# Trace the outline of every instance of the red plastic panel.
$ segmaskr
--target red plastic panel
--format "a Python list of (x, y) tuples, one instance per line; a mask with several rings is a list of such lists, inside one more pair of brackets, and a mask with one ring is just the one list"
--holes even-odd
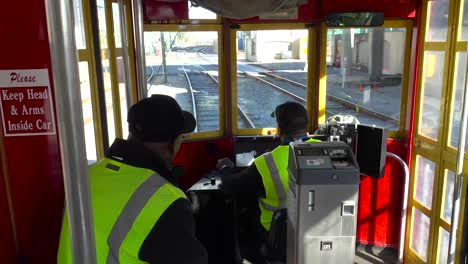
[(386, 19), (393, 18), (406, 18), (411, 17), (416, 9), (416, 4), (417, 0), (361, 0), (357, 1), (339, 0), (332, 0), (330, 1), (321, 1), (321, 17), (323, 18), (327, 13), (336, 12), (342, 12), (365, 11), (383, 11)]
[(0, 161), (0, 249), (1, 247), (0, 254), (0, 258), (3, 263), (14, 263), (15, 254), (14, 241), (12, 231), (12, 227), (10, 219), (10, 215), (7, 198), (5, 179), (5, 175), (3, 175), (2, 165)]
[[(401, 219), (401, 212), (403, 197), (404, 172), (402, 167), (398, 162), (391, 158), (387, 158), (384, 177), (378, 179), (369, 177), (361, 177), (358, 211), (357, 236), (357, 241), (366, 244), (372, 244), (380, 246), (388, 246), (397, 247), (399, 242), (400, 227)], [(406, 158), (406, 151), (405, 144), (399, 141), (390, 139), (387, 143), (387, 151), (396, 154), (405, 160)]]
[(277, 20), (273, 21), (271, 20), (262, 20), (257, 17), (241, 20), (234, 19), (229, 21), (234, 23), (257, 22), (315, 22), (323, 20), (327, 13), (338, 12), (372, 11), (383, 11), (386, 19), (397, 18), (411, 18), (415, 16), (416, 7), (418, 0), (357, 0), (353, 1), (345, 0), (309, 0), (308, 4), (300, 6), (298, 10), (298, 19), (292, 20), (282, 20), (284, 21)]
[[(63, 184), (58, 139), (57, 135), (41, 136), (3, 137), (8, 167), (8, 175), (11, 189), (13, 209), (15, 216), (19, 246), (18, 256), (21, 262), (30, 263), (55, 263), (63, 204)], [(47, 69), (51, 72), (50, 56), (45, 13), (45, 0), (24, 0), (22, 1), (2, 1), (0, 5), (0, 34), (2, 38), (0, 45), (1, 56), (0, 65), (0, 70), (19, 69)], [(53, 96), (54, 90), (51, 82), (51, 91)]]
[(153, 0), (144, 0), (144, 21), (155, 21), (178, 20), (184, 20), (188, 19), (188, 5), (186, 1), (172, 2), (168, 2)]
[(173, 163), (175, 165), (184, 166), (184, 174), (179, 179), (179, 184), (182, 190), (187, 190), (202, 177), (206, 175), (211, 171), (216, 169), (217, 160), (226, 157), (232, 157), (234, 155), (233, 144), (233, 138), (224, 138), (222, 139), (218, 139), (188, 142), (181, 145), (181, 147)]

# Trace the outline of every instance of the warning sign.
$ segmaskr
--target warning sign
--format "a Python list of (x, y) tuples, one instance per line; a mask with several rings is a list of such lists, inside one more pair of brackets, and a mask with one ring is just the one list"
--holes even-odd
[(0, 108), (3, 124), (4, 136), (22, 136), (45, 135), (51, 135), (55, 134), (55, 127), (48, 71), (47, 69), (34, 69), (30, 70), (4, 70), (0, 71)]

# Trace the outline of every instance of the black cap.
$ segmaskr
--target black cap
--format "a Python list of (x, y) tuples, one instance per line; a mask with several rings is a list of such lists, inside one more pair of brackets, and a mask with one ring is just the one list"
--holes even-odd
[(285, 133), (289, 133), (298, 131), (306, 129), (308, 120), (307, 113), (306, 109), (300, 104), (296, 102), (287, 102), (277, 106), (275, 110), (270, 116), (275, 117), (279, 128)]
[(172, 140), (181, 134), (192, 132), (196, 126), (196, 122), (192, 114), (186, 111), (183, 111), (174, 98), (166, 95), (160, 95), (158, 94), (141, 100), (134, 105), (129, 110), (127, 120), (129, 124), (129, 129), (130, 133), (139, 139), (146, 142), (160, 142)]

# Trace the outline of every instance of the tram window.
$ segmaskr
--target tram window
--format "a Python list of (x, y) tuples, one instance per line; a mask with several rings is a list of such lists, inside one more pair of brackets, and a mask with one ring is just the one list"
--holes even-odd
[(102, 64), (103, 70), (103, 75), (105, 94), (106, 109), (107, 117), (108, 132), (109, 142), (111, 143), (115, 140), (116, 136), (114, 116), (113, 102), (112, 98), (111, 77), (109, 61), (109, 59), (103, 56)]
[(276, 128), (276, 120), (270, 116), (276, 106), (287, 101), (293, 101), (298, 102), (306, 106), (307, 64), (308, 30), (269, 30), (247, 31), (238, 31), (236, 39), (237, 65), (237, 127), (241, 129), (250, 128)]
[(420, 110), (419, 133), (424, 136), (437, 140), (440, 120), (440, 103), (443, 83), (444, 67), (444, 62), (445, 52), (441, 51), (427, 51), (424, 53), (423, 80), (421, 85), (422, 96)]
[(75, 36), (76, 48), (79, 49), (85, 49), (86, 47), (85, 34), (84, 23), (83, 14), (82, 1), (80, 0), (73, 0), (73, 4), (74, 8), (73, 7), (74, 15), (75, 32)]
[(438, 263), (441, 264), (446, 264), (448, 255), (449, 247), (450, 233), (441, 227), (439, 227), (439, 231), (438, 256)]
[(427, 252), (429, 239), (430, 223), (430, 218), (416, 208), (413, 208), (412, 221), (411, 238), (410, 242), (410, 247), (415, 253), (425, 261), (427, 260)]
[(111, 81), (112, 77), (110, 69), (110, 56), (107, 35), (106, 15), (105, 4), (104, 0), (97, 0), (98, 17), (99, 27), (100, 46), (101, 50), (102, 67), (102, 71), (104, 84), (105, 94), (106, 109), (108, 132), (108, 139), (111, 144), (116, 138), (116, 129), (115, 125), (113, 104), (112, 95), (112, 86)]
[(116, 58), (117, 72), (118, 85), (119, 89), (120, 102), (121, 114), (123, 138), (127, 138), (128, 136), (128, 129), (127, 114), (128, 110), (127, 103), (127, 94), (125, 82), (127, 81), (125, 78), (125, 72), (123, 59), (121, 56)]
[(96, 147), (94, 126), (93, 119), (93, 115), (91, 93), (91, 89), (89, 76), (88, 71), (88, 62), (84, 61), (79, 62), (79, 72), (80, 80), (81, 96), (83, 116), (84, 127), (84, 131), (86, 147), (86, 153), (88, 161), (97, 161)]
[(460, 39), (464, 41), (467, 41), (468, 39), (468, 0), (464, 0), (463, 2), (464, 2), (462, 9), (463, 11), (459, 14), (462, 16), (461, 19), (462, 26), (461, 33), (462, 33)]
[(219, 75), (218, 70), (218, 33), (214, 31), (180, 32), (158, 32), (152, 31), (145, 33), (146, 74), (148, 86), (148, 96), (155, 94), (163, 94), (171, 96), (181, 105), (182, 109), (193, 113), (197, 121), (197, 127), (195, 132), (214, 131), (219, 129), (219, 96), (218, 79)]
[(189, 11), (188, 9), (189, 20), (190, 19), (216, 19), (217, 17), (216, 13), (213, 13), (213, 12), (202, 7), (198, 6), (194, 3), (190, 1), (187, 1)]
[(427, 14), (429, 22), (427, 28), (426, 41), (446, 41), (447, 36), (447, 32), (449, 7), (449, 0), (433, 0), (428, 2), (428, 9)]
[(121, 33), (120, 14), (119, 3), (112, 3), (112, 12), (114, 28), (114, 36), (116, 51), (116, 57), (117, 77), (119, 90), (121, 115), (122, 133), (123, 138), (128, 138), (128, 129), (127, 114), (128, 110), (127, 105), (127, 101), (126, 82), (129, 82), (125, 78), (125, 68), (123, 59), (122, 55), (122, 39), (123, 37)]
[(106, 23), (105, 16), (105, 5), (104, 0), (97, 0), (98, 17), (98, 21), (100, 34), (100, 48), (102, 49), (106, 49), (108, 48), (107, 33)]
[(117, 3), (112, 3), (112, 10), (114, 29), (114, 35), (115, 47), (118, 48), (122, 48), (122, 39), (121, 30), (120, 17), (120, 13), (119, 4)]
[(454, 87), (453, 91), (452, 98), (453, 103), (451, 113), (451, 121), (449, 129), (449, 133), (450, 137), (449, 142), (450, 147), (457, 148), (459, 140), (459, 133), (461, 118), (462, 98), (462, 94), (464, 90), (465, 85), (464, 80), (466, 73), (466, 66), (467, 52), (457, 52), (456, 59), (456, 66), (454, 82)]
[(392, 131), (398, 131), (401, 115), (402, 83), (405, 60), (406, 28), (347, 28), (345, 29), (328, 29), (327, 38), (326, 72), (327, 76), (326, 107), (326, 118), (336, 115), (354, 115), (362, 124), (375, 125), (386, 128)]
[(446, 170), (445, 171), (444, 188), (443, 190), (444, 196), (444, 201), (441, 212), (441, 216), (445, 221), (449, 223), (451, 222), (452, 208), (452, 203), (454, 188), (455, 175), (452, 171)]
[(416, 161), (416, 174), (415, 185), (414, 183), (415, 189), (414, 198), (421, 204), (426, 207), (430, 209), (432, 206), (432, 198), (434, 182), (435, 170), (435, 163), (418, 155)]

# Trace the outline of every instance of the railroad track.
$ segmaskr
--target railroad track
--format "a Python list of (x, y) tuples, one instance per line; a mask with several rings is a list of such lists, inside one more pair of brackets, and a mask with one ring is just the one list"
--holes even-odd
[(147, 84), (150, 84), (148, 88), (146, 89), (149, 90), (150, 90), (153, 84), (153, 80), (156, 74), (156, 72), (154, 68), (156, 66), (150, 66), (151, 68), (151, 73), (149, 77), (147, 79)]
[[(333, 95), (327, 94), (327, 101), (334, 102), (330, 106), (334, 108), (338, 109), (337, 105), (341, 105), (349, 110), (353, 110), (354, 115), (357, 111), (363, 114), (376, 118), (382, 121), (389, 122), (397, 126), (398, 126), (399, 122), (400, 121), (394, 118), (378, 112), (356, 103), (343, 99)], [(300, 87), (306, 90), (307, 86), (303, 84), (287, 78), (274, 74), (270, 72), (264, 72), (263, 74), (268, 77), (274, 79)], [(337, 114), (332, 111), (328, 114)]]
[[(242, 122), (241, 125), (242, 128), (255, 128), (255, 126), (253, 122), (250, 118), (246, 113), (244, 109), (238, 104), (237, 103), (237, 107), (239, 115), (239, 119), (238, 121)], [(210, 78), (216, 85), (218, 88), (218, 82), (217, 78), (210, 74), (203, 66), (199, 65), (197, 65), (202, 71), (205, 74), (210, 77)]]
[(286, 87), (281, 87), (269, 81), (259, 77), (246, 72), (241, 72), (243, 75), (256, 80), (264, 83), (268, 85), (278, 91), (294, 99), (295, 100), (305, 104), (306, 102), (305, 96), (298, 95), (297, 93), (293, 92), (289, 89), (284, 88)]
[[(190, 94), (192, 105), (192, 113), (196, 121), (197, 120), (198, 122), (198, 118), (196, 102), (195, 98), (194, 91), (191, 80), (190, 81), (189, 75), (187, 71), (184, 66), (185, 65), (181, 65), (188, 84), (188, 87)], [(194, 132), (198, 132), (198, 123), (197, 125)]]
[(196, 70), (194, 65), (182, 65), (182, 69), (187, 81), (192, 104), (192, 111), (197, 121), (197, 126), (195, 132), (203, 131), (218, 130), (219, 128), (219, 115), (218, 84), (207, 82), (206, 77), (200, 70)]

